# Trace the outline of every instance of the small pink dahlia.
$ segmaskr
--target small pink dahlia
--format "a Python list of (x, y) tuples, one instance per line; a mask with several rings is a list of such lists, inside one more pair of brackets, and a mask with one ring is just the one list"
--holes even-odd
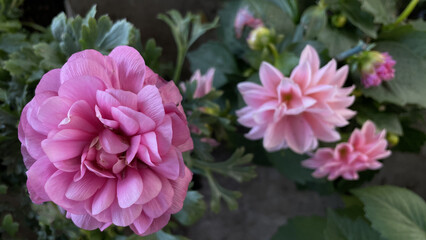
[(182, 153), (193, 148), (185, 115), (180, 103), (182, 97), (173, 82), (166, 82), (145, 65), (143, 58), (135, 49), (125, 46), (116, 47), (107, 57), (94, 50), (86, 50), (72, 55), (62, 68), (52, 70), (45, 74), (36, 88), (35, 96), (24, 108), (19, 125), (19, 138), (22, 144), (22, 152), (27, 170), (27, 186), (32, 201), (37, 204), (52, 201), (67, 211), (67, 216), (79, 227), (90, 230), (98, 228), (102, 230), (112, 224), (120, 226), (130, 226), (138, 235), (147, 235), (159, 230), (167, 224), (171, 214), (178, 212), (182, 207), (192, 174), (183, 162)]
[(255, 28), (263, 26), (263, 23), (261, 19), (254, 18), (254, 17), (247, 7), (243, 7), (242, 9), (241, 7), (237, 13), (234, 23), (234, 27), (237, 39), (238, 37), (239, 39), (242, 35), (244, 27), (247, 26), (253, 28)]
[(238, 87), (247, 106), (237, 111), (238, 121), (244, 126), (252, 128), (246, 135), (247, 138), (254, 140), (263, 138), (263, 144), (266, 150), (273, 151), (288, 147), (299, 154), (315, 149), (319, 140), (330, 142), (339, 140), (341, 135), (334, 129), (348, 124), (347, 119), (351, 118), (355, 113), (347, 108), (354, 102), (354, 97), (349, 95), (354, 87), (342, 88), (348, 73), (348, 67), (345, 66), (337, 70), (335, 61), (331, 60), (325, 67), (319, 68), (320, 63), (318, 55), (314, 48), (308, 45), (302, 52), (299, 63), (292, 72), (289, 78), (283, 76), (281, 72), (266, 62), (262, 63), (259, 74), (262, 85), (249, 82), (240, 83)]
[(394, 78), (395, 74), (395, 70), (394, 68), (396, 61), (386, 52), (381, 53), (376, 51), (371, 51), (370, 54), (371, 56), (369, 61), (362, 66), (362, 77), (361, 81), (365, 88), (368, 88), (374, 86), (378, 86), (384, 81), (388, 81)]
[(313, 176), (317, 178), (321, 178), (328, 175), (328, 180), (333, 180), (341, 176), (345, 179), (350, 180), (357, 180), (359, 177), (357, 172), (369, 169), (375, 170), (381, 168), (382, 164), (377, 160), (389, 157), (392, 151), (386, 150), (388, 144), (385, 138), (386, 134), (385, 129), (378, 134), (376, 134), (376, 128), (373, 122), (367, 121), (363, 126), (361, 130), (357, 129), (354, 130), (348, 142), (338, 144), (335, 149), (329, 148), (322, 148), (318, 149), (313, 157), (302, 162), (302, 165), (309, 168), (315, 169)]
[[(196, 82), (196, 87), (195, 91), (193, 95), (193, 98), (200, 98), (206, 95), (212, 90), (213, 82), (214, 78), (215, 68), (209, 68), (207, 72), (203, 75), (202, 76), (200, 70), (196, 70), (194, 74), (191, 76), (190, 83), (195, 82)], [(181, 83), (180, 86), (181, 88), (185, 93), (186, 89), (185, 84)]]

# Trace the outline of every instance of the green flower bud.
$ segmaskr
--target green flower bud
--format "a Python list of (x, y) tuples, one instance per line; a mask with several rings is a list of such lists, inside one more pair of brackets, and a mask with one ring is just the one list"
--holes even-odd
[(268, 46), (268, 44), (274, 42), (274, 34), (272, 31), (265, 27), (259, 27), (257, 28), (252, 30), (249, 35), (247, 39), (247, 42), (250, 48), (254, 50), (261, 50)]
[(391, 147), (396, 146), (399, 142), (399, 136), (393, 133), (387, 133), (387, 137), (386, 137), (388, 142)]
[(337, 15), (333, 15), (331, 20), (333, 25), (334, 26), (338, 28), (339, 28), (343, 27), (346, 23), (347, 19), (346, 18), (343, 14), (335, 14)]

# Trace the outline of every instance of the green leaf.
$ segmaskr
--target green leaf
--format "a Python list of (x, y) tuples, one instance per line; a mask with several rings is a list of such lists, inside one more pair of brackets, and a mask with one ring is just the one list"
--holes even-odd
[(149, 39), (148, 39), (143, 50), (142, 51), (142, 55), (145, 61), (146, 65), (150, 67), (152, 69), (156, 69), (154, 68), (158, 67), (159, 59), (162, 53), (162, 48), (156, 45), (156, 43), (155, 39), (151, 38)]
[(335, 57), (339, 54), (353, 47), (357, 44), (357, 38), (355, 34), (353, 33), (348, 32), (342, 29), (340, 30), (331, 27), (327, 25), (318, 35), (318, 40), (322, 42), (327, 48), (329, 52), (330, 57)]
[(321, 6), (312, 6), (307, 9), (303, 13), (301, 18), (300, 23), (303, 27), (305, 34), (306, 39), (311, 39), (315, 37), (323, 30), (327, 23), (326, 8)]
[(281, 226), (271, 239), (272, 240), (326, 240), (323, 236), (323, 232), (325, 228), (326, 224), (326, 220), (322, 217), (314, 216), (309, 217), (296, 217), (289, 219), (287, 225)]
[(426, 203), (421, 197), (406, 189), (393, 186), (374, 186), (361, 189), (353, 190), (353, 192), (365, 205), (364, 209), (366, 213), (366, 217), (371, 221), (373, 228), (379, 232), (384, 237), (389, 240), (399, 240), (403, 239), (418, 240), (422, 240), (426, 239)]
[(397, 10), (398, 10), (396, 5), (397, 1), (395, 0), (360, 0), (362, 9), (370, 13), (374, 16), (374, 21), (375, 23), (386, 24), (390, 24), (394, 22), (396, 18)]
[(56, 68), (60, 68), (65, 62), (65, 58), (60, 51), (60, 50), (59, 46), (57, 42), (53, 42), (49, 44), (44, 42), (43, 42), (33, 46), (34, 52), (34, 53), (42, 58), (42, 59), (39, 64), (39, 65), (42, 69), (49, 70)]
[(348, 217), (341, 216), (333, 211), (329, 210), (327, 216), (327, 225), (324, 232), (325, 239), (336, 240), (379, 240), (381, 235), (373, 229), (366, 220), (361, 217), (359, 217), (354, 220)]
[(226, 84), (227, 80), (225, 74), (240, 74), (235, 60), (233, 56), (222, 44), (215, 42), (209, 42), (202, 45), (197, 49), (188, 53), (188, 58), (191, 67), (191, 71), (194, 72), (198, 69), (202, 72), (207, 72), (209, 68), (213, 67), (216, 69), (213, 84), (215, 88), (219, 88)]
[(4, 34), (0, 35), (0, 50), (4, 51), (8, 53), (12, 53), (18, 51), (21, 47), (26, 46), (30, 45), (29, 44), (26, 40), (26, 35), (22, 33), (11, 33), (9, 34)]
[(212, 194), (210, 203), (210, 207), (213, 212), (219, 212), (221, 207), (221, 198), (225, 201), (227, 205), (230, 210), (234, 210), (238, 209), (238, 203), (236, 199), (240, 197), (241, 197), (241, 193), (237, 191), (233, 191), (225, 188), (218, 184), (216, 180), (214, 178), (210, 171), (206, 170), (205, 175), (207, 178), (209, 185)]
[(174, 215), (173, 215), (176, 220), (180, 223), (185, 226), (189, 226), (193, 224), (199, 220), (204, 214), (206, 209), (206, 205), (202, 195), (197, 191), (188, 191), (186, 197), (184, 201), (183, 207), (181, 211)]
[(426, 21), (422, 20), (424, 19), (418, 18), (420, 19), (413, 20), (409, 22), (413, 27), (415, 29), (419, 31), (426, 31)]
[(294, 53), (283, 51), (285, 52), (280, 53), (278, 58), (275, 63), (275, 67), (277, 67), (284, 75), (285, 76), (290, 76), (290, 74), (294, 67), (298, 64), (299, 60), (299, 59)]
[(301, 165), (301, 161), (309, 158), (309, 156), (296, 154), (290, 150), (283, 150), (276, 152), (267, 154), (268, 160), (273, 164), (275, 168), (277, 168), (279, 172), (291, 180), (301, 184), (305, 184), (307, 182), (315, 179), (311, 176), (312, 170), (306, 168)]
[(421, 150), (426, 141), (426, 135), (424, 131), (413, 128), (408, 126), (404, 124), (403, 126), (404, 136), (400, 137), (398, 145), (394, 147), (396, 151), (406, 152), (410, 152), (419, 153)]
[(396, 60), (395, 71), (395, 78), (387, 82), (383, 82), (380, 86), (366, 89), (362, 89), (364, 94), (380, 102), (390, 102), (404, 107), (407, 104), (417, 104), (426, 107), (426, 82), (425, 75), (418, 69), (426, 69), (426, 60), (417, 56), (407, 47), (397, 42), (378, 42), (377, 45), (376, 50), (383, 52), (388, 52)]
[(426, 31), (420, 31), (416, 30), (413, 26), (409, 25), (397, 27), (389, 31), (385, 31), (381, 33), (379, 37), (381, 41), (394, 41), (404, 45), (411, 50), (411, 52), (418, 56), (426, 58), (426, 46), (425, 42), (426, 36)]
[(298, 11), (298, 5), (297, 0), (268, 0), (270, 1), (277, 5), (280, 9), (288, 15), (290, 16), (294, 23), (296, 23), (298, 19), (299, 14)]
[(362, 10), (360, 2), (353, 0), (333, 0), (331, 1), (326, 1), (333, 9), (340, 10), (344, 16), (346, 16), (349, 21), (367, 35), (373, 38), (377, 38), (377, 28), (374, 23), (374, 19), (372, 15)]
[(402, 127), (398, 117), (396, 113), (381, 112), (380, 113), (378, 109), (373, 109), (367, 106), (363, 106), (363, 107), (356, 109), (357, 110), (357, 114), (356, 118), (357, 122), (361, 125), (366, 121), (368, 120), (372, 120), (379, 129), (385, 129), (389, 132), (391, 132), (401, 136), (403, 133)]
[(129, 39), (131, 30), (133, 27), (133, 25), (125, 20), (121, 20), (117, 22), (111, 27), (111, 29), (105, 35), (100, 45), (99, 46), (100, 50), (111, 50), (116, 47), (120, 45), (128, 45), (129, 43)]
[(13, 218), (11, 214), (7, 214), (3, 217), (2, 224), (2, 229), (8, 233), (12, 238), (18, 230), (19, 228), (19, 223), (13, 221)]

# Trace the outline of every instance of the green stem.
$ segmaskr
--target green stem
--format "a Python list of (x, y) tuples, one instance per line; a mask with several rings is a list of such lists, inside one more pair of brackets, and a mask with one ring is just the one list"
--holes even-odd
[(418, 4), (419, 0), (411, 0), (411, 1), (400, 15), (396, 20), (394, 23), (394, 25), (396, 25), (400, 23), (406, 19), (411, 13), (414, 9), (417, 4)]
[(274, 57), (274, 61), (276, 64), (279, 58), (279, 55), (276, 48), (274, 44), (270, 43), (268, 45), (268, 49), (270, 50)]
[(176, 64), (175, 71), (173, 77), (173, 81), (177, 84), (179, 81), (183, 65), (185, 57), (187, 50), (185, 47), (179, 46), (178, 45), (178, 50)]

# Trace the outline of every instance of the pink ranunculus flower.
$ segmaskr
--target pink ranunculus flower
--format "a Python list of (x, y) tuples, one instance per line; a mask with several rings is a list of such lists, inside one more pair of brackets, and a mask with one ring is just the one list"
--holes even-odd
[(348, 72), (349, 67), (345, 66), (337, 70), (335, 60), (331, 60), (326, 66), (319, 68), (320, 62), (318, 55), (314, 48), (308, 45), (302, 52), (299, 63), (292, 72), (289, 78), (283, 76), (279, 70), (265, 62), (261, 65), (259, 74), (262, 85), (249, 82), (239, 83), (238, 88), (247, 106), (237, 111), (239, 123), (252, 129), (246, 134), (247, 138), (254, 140), (263, 138), (263, 144), (266, 150), (273, 151), (288, 147), (299, 154), (315, 149), (319, 140), (330, 142), (340, 140), (340, 135), (334, 128), (347, 125), (348, 121), (355, 113), (347, 108), (354, 102), (354, 97), (349, 95), (354, 87), (343, 88)]
[(315, 169), (313, 176), (317, 178), (321, 178), (328, 175), (328, 180), (334, 180), (340, 176), (348, 180), (357, 180), (359, 177), (357, 172), (369, 169), (375, 170), (381, 168), (382, 164), (377, 160), (389, 157), (392, 151), (386, 150), (388, 144), (385, 138), (386, 134), (385, 129), (378, 134), (376, 134), (376, 128), (373, 122), (367, 121), (363, 126), (361, 130), (357, 129), (354, 130), (348, 142), (338, 144), (335, 149), (329, 148), (322, 148), (318, 149), (313, 157), (302, 162), (302, 165), (309, 168)]
[(182, 97), (173, 82), (166, 82), (145, 65), (143, 58), (135, 49), (125, 46), (118, 46), (107, 57), (94, 50), (87, 50), (73, 54), (61, 69), (54, 69), (45, 74), (36, 88), (35, 96), (24, 108), (19, 126), (19, 138), (22, 144), (22, 152), (27, 170), (27, 186), (32, 201), (37, 205), (50, 200), (68, 212), (66, 216), (81, 228), (90, 230), (98, 228), (102, 230), (112, 224), (119, 226), (130, 226), (138, 235), (147, 235), (159, 230), (167, 224), (171, 214), (178, 212), (182, 206), (192, 174), (183, 161), (182, 152), (192, 149), (193, 145), (187, 125), (187, 121), (180, 102)]
[(243, 31), (244, 27), (247, 26), (253, 28), (255, 28), (263, 26), (263, 23), (261, 19), (254, 18), (254, 17), (247, 7), (243, 7), (238, 10), (234, 23), (234, 28), (236, 35), (237, 38), (241, 38)]
[(381, 53), (376, 51), (371, 51), (366, 53), (367, 57), (367, 62), (361, 65), (362, 77), (361, 81), (364, 87), (367, 88), (375, 86), (379, 86), (383, 81), (388, 81), (392, 80), (395, 76), (395, 71), (394, 67), (397, 62), (386, 52)]

